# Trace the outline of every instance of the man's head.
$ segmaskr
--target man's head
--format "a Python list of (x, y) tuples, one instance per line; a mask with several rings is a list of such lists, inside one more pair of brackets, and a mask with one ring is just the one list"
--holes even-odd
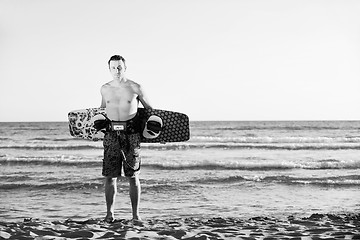
[(114, 55), (109, 59), (108, 64), (110, 68), (110, 62), (113, 61), (122, 61), (124, 63), (125, 69), (126, 67), (125, 61), (124, 57), (123, 57), (119, 55)]
[(126, 69), (125, 59), (121, 56), (119, 55), (115, 55), (111, 57), (108, 62), (109, 69), (114, 79), (123, 77), (123, 75)]

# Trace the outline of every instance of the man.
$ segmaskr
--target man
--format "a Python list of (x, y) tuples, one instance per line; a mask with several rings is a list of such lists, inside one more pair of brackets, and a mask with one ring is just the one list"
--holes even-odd
[(121, 169), (123, 168), (125, 177), (128, 177), (130, 187), (129, 192), (131, 201), (133, 218), (135, 220), (141, 220), (139, 214), (139, 206), (141, 189), (139, 180), (140, 160), (139, 152), (140, 148), (140, 136), (139, 125), (137, 119), (137, 112), (139, 100), (145, 108), (151, 108), (142, 88), (139, 84), (129, 79), (125, 75), (126, 67), (125, 60), (122, 56), (113, 55), (108, 62), (109, 69), (112, 76), (113, 80), (103, 85), (101, 89), (102, 100), (101, 107), (105, 107), (107, 116), (112, 122), (105, 134), (103, 143), (104, 147), (104, 154), (102, 175), (106, 177), (105, 184), (105, 195), (107, 207), (107, 214), (104, 221), (110, 222), (114, 222), (114, 211), (115, 199), (117, 191), (117, 179), (121, 174)]

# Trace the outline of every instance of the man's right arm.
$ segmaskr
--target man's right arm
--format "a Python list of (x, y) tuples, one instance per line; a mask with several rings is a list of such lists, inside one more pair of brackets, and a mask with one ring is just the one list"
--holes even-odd
[(105, 108), (106, 107), (106, 103), (103, 92), (104, 92), (104, 86), (102, 86), (100, 91), (101, 93), (102, 99), (101, 103), (100, 108)]

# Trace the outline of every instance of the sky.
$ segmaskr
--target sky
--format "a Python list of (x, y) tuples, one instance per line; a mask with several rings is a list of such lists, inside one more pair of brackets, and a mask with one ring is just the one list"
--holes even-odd
[(50, 0), (0, 0), (0, 122), (17, 121), (67, 121), (67, 113), (73, 110), (101, 106), (100, 86), (112, 79), (106, 62), (114, 53), (124, 56), (127, 62), (127, 78), (141, 84), (154, 108), (186, 113), (191, 121), (210, 120), (360, 120), (359, 104), (360, 100), (360, 1), (355, 0)]

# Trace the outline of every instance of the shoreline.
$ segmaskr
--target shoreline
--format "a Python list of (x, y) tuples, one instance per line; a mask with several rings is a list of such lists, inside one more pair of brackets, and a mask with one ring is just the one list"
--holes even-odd
[(308, 217), (299, 218), (291, 216), (282, 219), (267, 217), (253, 217), (248, 219), (215, 217), (213, 218), (201, 218), (193, 217), (189, 218), (149, 219), (139, 222), (134, 222), (130, 220), (120, 219), (112, 223), (106, 223), (100, 219), (74, 220), (69, 219), (62, 221), (47, 221), (39, 219), (25, 219), (21, 222), (10, 222), (0, 221), (0, 239), (129, 239), (133, 238), (138, 239), (329, 239), (360, 239), (360, 213), (352, 214), (313, 214)]

